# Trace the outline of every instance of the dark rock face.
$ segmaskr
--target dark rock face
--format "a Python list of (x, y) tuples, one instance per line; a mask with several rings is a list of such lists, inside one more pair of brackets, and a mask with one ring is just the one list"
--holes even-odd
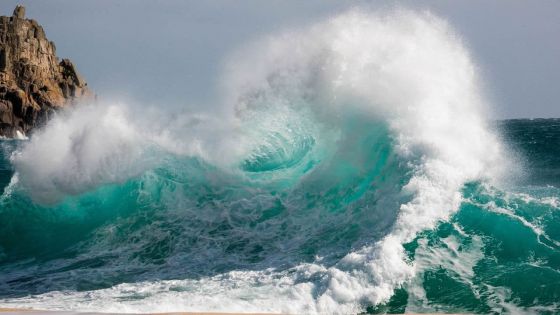
[(85, 81), (81, 78), (72, 62), (68, 59), (58, 60), (55, 49), (55, 45), (46, 38), (43, 28), (35, 21), (31, 19), (25, 19), (25, 8), (17, 5), (11, 17), (0, 16), (0, 136), (15, 137), (21, 134), (26, 134), (35, 127), (44, 123), (52, 112), (59, 108), (74, 104), (81, 98), (92, 96)]

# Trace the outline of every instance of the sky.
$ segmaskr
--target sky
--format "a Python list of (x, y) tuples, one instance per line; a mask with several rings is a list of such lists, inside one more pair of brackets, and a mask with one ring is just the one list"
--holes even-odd
[[(379, 1), (285, 0), (208, 0), (204, 1), (108, 0), (83, 1), (65, 0), (1, 0), (0, 14), (10, 16), (16, 4), (25, 4), (27, 17), (37, 20), (44, 28), (49, 39), (56, 43), (58, 57), (71, 59), (90, 86), (101, 98), (118, 98), (154, 106), (197, 107), (214, 102), (221, 70), (228, 55), (240, 47), (269, 34), (308, 25), (356, 6), (372, 10), (395, 6), (394, 2)], [(483, 79), (485, 92), (494, 108), (495, 119), (516, 118), (560, 117), (560, 1), (553, 0), (531, 1), (484, 1), (480, 0), (422, 1), (399, 1), (396, 6), (430, 11), (448, 21), (462, 37), (472, 54)]]

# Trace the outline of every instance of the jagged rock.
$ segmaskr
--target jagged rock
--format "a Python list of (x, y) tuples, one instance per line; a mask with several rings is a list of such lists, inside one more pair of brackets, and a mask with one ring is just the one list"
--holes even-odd
[(44, 123), (52, 112), (59, 108), (74, 104), (81, 98), (92, 96), (87, 84), (79, 74), (71, 61), (67, 59), (58, 60), (54, 43), (48, 40), (42, 27), (34, 20), (25, 18), (25, 8), (19, 4), (15, 9), (11, 17), (0, 16), (0, 136), (13, 137), (19, 134), (26, 134), (34, 128)]
[(25, 7), (24, 7), (21, 5), (17, 5), (15, 9), (14, 8), (13, 16), (18, 18), (20, 19), (24, 19), (25, 17)]

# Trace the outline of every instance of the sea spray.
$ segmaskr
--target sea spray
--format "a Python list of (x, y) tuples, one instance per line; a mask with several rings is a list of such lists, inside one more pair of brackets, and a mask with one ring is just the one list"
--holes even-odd
[[(356, 9), (308, 28), (272, 36), (242, 48), (230, 58), (223, 77), (223, 101), (217, 112), (194, 115), (134, 114), (123, 105), (113, 104), (80, 107), (54, 119), (41, 131), (14, 150), (11, 160), (16, 174), (2, 200), (0, 240), (2, 260), (1, 304), (53, 309), (120, 311), (203, 311), (313, 313), (381, 312), (392, 307), (413, 311), (495, 312), (537, 309), (506, 280), (477, 279), (478, 271), (500, 263), (483, 253), (485, 247), (509, 242), (508, 237), (491, 231), (477, 215), (506, 226), (517, 215), (514, 225), (538, 240), (525, 245), (536, 250), (532, 264), (558, 271), (555, 228), (541, 226), (529, 215), (521, 221), (515, 207), (527, 205), (519, 200), (505, 206), (498, 185), (505, 169), (512, 169), (508, 151), (487, 123), (489, 109), (480, 90), (475, 67), (459, 36), (441, 19), (429, 13), (401, 10), (373, 13)], [(535, 199), (545, 223), (555, 215), (557, 191), (552, 188), (550, 199)], [(432, 294), (441, 282), (455, 286), (467, 303)], [(543, 294), (542, 309), (554, 309), (554, 298)], [(508, 210), (486, 211), (494, 206), (493, 199)], [(443, 264), (429, 259), (434, 256), (444, 260)], [(14, 242), (13, 231), (21, 237)]]

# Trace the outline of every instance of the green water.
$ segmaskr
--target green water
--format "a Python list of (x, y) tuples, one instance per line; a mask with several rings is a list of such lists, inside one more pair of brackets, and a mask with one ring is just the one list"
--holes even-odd
[[(5, 188), (0, 207), (0, 301), (4, 303), (46, 303), (40, 298), (58, 292), (79, 298), (67, 301), (59, 297), (56, 309), (88, 303), (83, 292), (101, 292), (122, 284), (166, 283), (177, 280), (183, 281), (165, 290), (179, 294), (193, 290), (188, 283), (213, 279), (235, 271), (263, 273), (267, 270), (292, 277), (296, 283), (314, 283), (319, 289), (324, 280), (319, 276), (301, 275), (294, 271), (302, 264), (320, 264), (327, 267), (335, 266), (347, 254), (383, 238), (391, 229), (398, 215), (400, 205), (410, 199), (399, 191), (412, 175), (408, 167), (393, 151), (393, 141), (384, 125), (363, 120), (354, 122), (339, 136), (337, 149), (330, 149), (307, 137), (287, 139), (275, 134), (239, 166), (240, 173), (226, 172), (199, 159), (165, 155), (158, 165), (124, 182), (103, 185), (75, 195), (69, 195), (54, 204), (35, 203), (17, 183), (8, 184), (14, 175), (9, 156), (22, 143), (5, 141), (0, 181)], [(560, 169), (560, 120), (513, 120), (500, 122), (498, 126), (509, 144), (516, 149), (526, 168), (524, 175), (502, 189), (481, 182), (466, 183), (462, 189), (463, 202), (449, 220), (421, 233), (411, 242), (404, 244), (407, 260), (416, 267), (413, 277), (395, 289), (389, 301), (376, 305), (364, 301), (359, 304), (364, 313), (437, 312), (500, 313), (525, 313), (554, 314), (560, 312), (560, 194), (558, 173)], [(124, 295), (111, 301), (142, 301), (158, 292)], [(350, 136), (367, 129), (360, 137)]]

